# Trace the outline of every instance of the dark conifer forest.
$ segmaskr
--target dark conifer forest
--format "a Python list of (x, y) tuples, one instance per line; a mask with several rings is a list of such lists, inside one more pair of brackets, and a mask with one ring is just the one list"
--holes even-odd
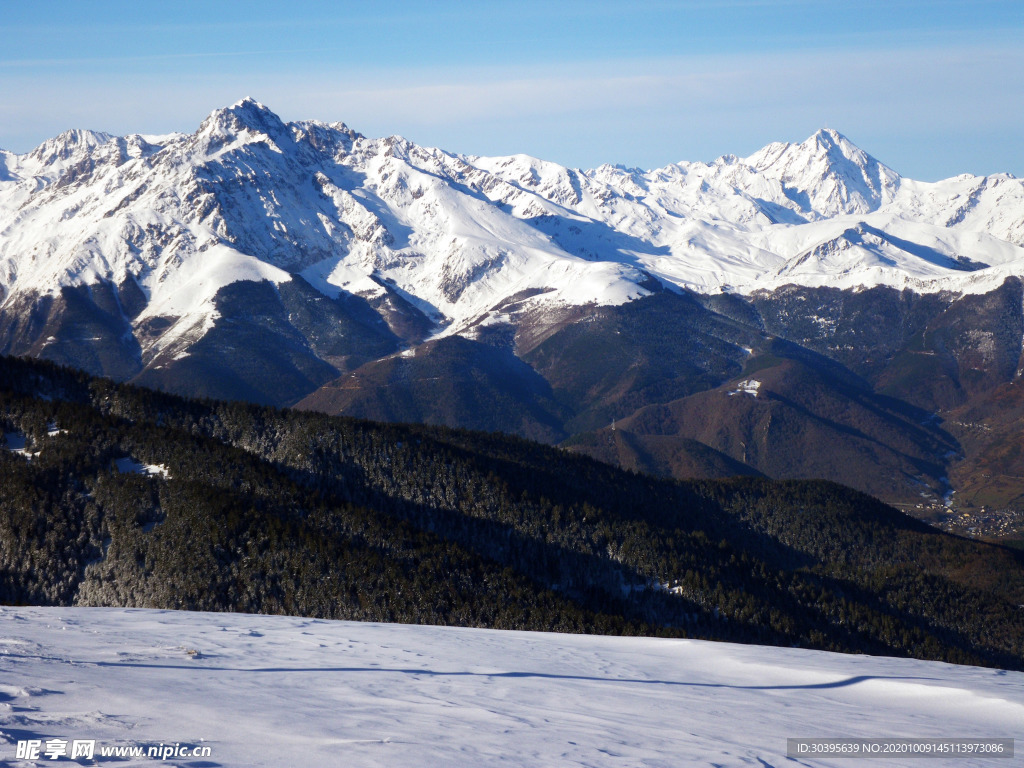
[[(905, 656), (1024, 670), (1024, 552), (945, 534), (847, 487), (820, 481), (772, 481), (759, 478), (691, 482), (654, 478), (511, 436), (416, 425), (383, 424), (233, 402), (191, 400), (104, 380), (41, 361), (0, 358), (0, 422), (7, 448), (0, 447), (0, 602), (8, 604), (101, 605), (291, 614), (328, 618), (615, 634), (653, 634)], [(162, 471), (130, 471), (150, 464)]]

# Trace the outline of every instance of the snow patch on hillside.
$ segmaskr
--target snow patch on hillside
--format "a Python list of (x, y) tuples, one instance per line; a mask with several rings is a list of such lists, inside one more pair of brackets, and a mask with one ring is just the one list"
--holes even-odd
[(24, 433), (17, 431), (3, 433), (4, 447), (11, 452), (28, 459), (38, 456), (38, 452), (33, 452), (28, 449), (28, 438)]
[(728, 392), (727, 394), (731, 396), (739, 394), (746, 394), (754, 397), (758, 397), (759, 391), (762, 384), (759, 380), (753, 379), (749, 379), (738, 382), (735, 389)]
[(152, 477), (159, 476), (166, 479), (170, 478), (168, 470), (164, 465), (147, 464), (138, 461), (130, 457), (123, 457), (113, 461), (118, 472), (125, 474), (138, 474)]

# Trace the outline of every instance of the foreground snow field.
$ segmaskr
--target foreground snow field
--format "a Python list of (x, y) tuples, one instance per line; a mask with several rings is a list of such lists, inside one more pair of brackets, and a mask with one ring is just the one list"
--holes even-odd
[[(16, 744), (31, 739), (96, 740), (95, 762), (129, 766), (158, 764), (159, 758), (103, 759), (100, 747), (168, 745), (209, 746), (209, 756), (168, 759), (162, 764), (212, 768), (216, 766), (511, 766), (854, 765), (854, 760), (791, 760), (786, 757), (786, 737), (905, 737), (1010, 738), (1021, 734), (1024, 721), (1024, 674), (919, 661), (695, 641), (585, 636), (326, 621), (299, 618), (141, 610), (0, 607), (0, 766), (73, 764), (70, 758), (18, 760)], [(939, 761), (951, 765), (1012, 765), (1015, 761), (989, 758)], [(877, 765), (923, 765), (920, 759), (878, 760)]]

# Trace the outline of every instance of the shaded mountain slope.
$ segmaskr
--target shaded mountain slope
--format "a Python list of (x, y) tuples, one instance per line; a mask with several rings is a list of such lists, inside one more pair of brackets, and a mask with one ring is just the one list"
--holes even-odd
[(771, 477), (828, 477), (866, 490), (882, 498), (904, 498), (909, 484), (939, 497), (944, 493), (942, 456), (960, 450), (954, 438), (926, 421), (927, 414), (860, 388), (840, 383), (796, 360), (754, 358), (743, 378), (714, 389), (662, 405), (649, 406), (618, 422), (618, 429), (631, 434), (640, 442), (674, 435), (696, 440)]
[(948, 429), (957, 436), (964, 447), (964, 457), (951, 468), (951, 479), (957, 489), (958, 503), (965, 506), (1001, 509), (1024, 509), (1024, 382), (1018, 379), (992, 390), (983, 397), (950, 412), (947, 419)]
[(297, 403), (297, 408), (385, 421), (451, 425), (485, 431), (499, 431), (551, 443), (561, 441), (566, 435), (562, 426), (568, 410), (554, 400), (549, 384), (531, 368), (507, 350), (459, 337), (449, 337), (419, 345), (400, 354), (367, 364), (324, 386)]

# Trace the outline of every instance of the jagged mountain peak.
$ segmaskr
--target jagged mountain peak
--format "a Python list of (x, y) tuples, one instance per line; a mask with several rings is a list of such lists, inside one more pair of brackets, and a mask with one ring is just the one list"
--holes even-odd
[(84, 129), (69, 129), (43, 142), (31, 151), (27, 156), (41, 165), (48, 165), (61, 161), (69, 160), (77, 154), (90, 151), (107, 143), (114, 137), (108, 133)]
[(201, 124), (196, 136), (211, 140), (214, 147), (219, 147), (227, 139), (240, 139), (247, 135), (267, 138), (276, 143), (289, 134), (288, 128), (277, 114), (251, 97), (247, 97), (229, 106), (214, 110)]
[(883, 169), (894, 179), (898, 179), (899, 175), (863, 150), (840, 132), (830, 128), (822, 128), (798, 146), (800, 150), (818, 158), (826, 160), (835, 171), (855, 169), (862, 173)]
[(758, 170), (766, 170), (772, 167), (782, 158), (792, 159), (798, 157), (809, 160), (853, 163), (860, 166), (877, 161), (861, 149), (848, 138), (837, 130), (823, 127), (802, 142), (772, 142), (745, 159), (745, 163)]
[(354, 142), (367, 138), (362, 134), (356, 131), (343, 122), (326, 122), (314, 120), (303, 120), (291, 124), (294, 135), (297, 141), (307, 141), (315, 150), (335, 152), (340, 148), (348, 152)]
[(820, 216), (832, 216), (844, 213), (868, 213), (893, 200), (901, 182), (900, 175), (861, 149), (841, 133), (833, 129), (823, 128), (801, 143), (772, 143), (745, 159), (746, 164), (764, 177), (774, 179), (781, 183), (788, 196), (807, 213), (813, 212)]
[(222, 115), (229, 114), (235, 117), (247, 125), (263, 125), (267, 124), (278, 125), (283, 123), (278, 115), (269, 108), (254, 98), (247, 96), (226, 107), (215, 110), (210, 115)]
[(253, 110), (259, 112), (272, 112), (269, 108), (251, 96), (245, 96), (234, 103), (225, 109), (236, 110)]
[(818, 130), (815, 134), (808, 138), (807, 142), (815, 141), (818, 145), (826, 147), (841, 146), (848, 146), (856, 150), (860, 150), (849, 139), (838, 131), (834, 129), (826, 127)]

